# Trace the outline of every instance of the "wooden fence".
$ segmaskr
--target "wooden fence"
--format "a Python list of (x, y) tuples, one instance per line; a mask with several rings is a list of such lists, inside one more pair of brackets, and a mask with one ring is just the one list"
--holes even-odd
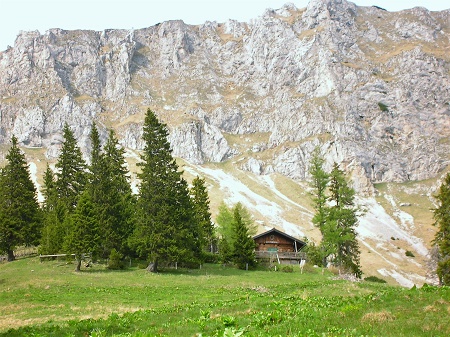
[[(15, 258), (25, 257), (35, 255), (38, 253), (38, 248), (33, 246), (31, 247), (18, 247), (15, 251), (14, 249), (14, 254)], [(0, 256), (0, 262), (4, 262), (7, 261), (7, 255), (4, 255)]]

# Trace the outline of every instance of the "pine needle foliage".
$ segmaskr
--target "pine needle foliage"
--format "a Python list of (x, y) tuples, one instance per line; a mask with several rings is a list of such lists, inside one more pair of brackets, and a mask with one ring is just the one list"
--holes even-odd
[(13, 136), (11, 141), (12, 145), (7, 154), (6, 158), (8, 162), (5, 167), (1, 170), (0, 177), (0, 252), (7, 252), (9, 262), (15, 259), (13, 249), (19, 245), (33, 245), (37, 244), (40, 237), (41, 229), (41, 213), (37, 200), (35, 187), (31, 179), (29, 169), (23, 152), (19, 149), (17, 137)]
[(137, 205), (137, 216), (135, 229), (130, 239), (130, 243), (140, 256), (150, 260), (149, 271), (157, 272), (158, 263), (190, 262), (194, 259), (193, 255), (194, 237), (198, 236), (197, 229), (193, 216), (193, 208), (187, 183), (182, 177), (182, 172), (178, 170), (178, 166), (172, 155), (172, 151), (169, 143), (167, 126), (159, 120), (154, 112), (148, 109), (145, 118), (143, 131), (144, 149), (141, 155), (141, 160), (139, 164), (141, 171), (138, 175), (140, 182), (140, 187)]
[(360, 278), (362, 274), (360, 263), (360, 252), (355, 230), (357, 226), (358, 220), (357, 216), (358, 208), (354, 203), (355, 191), (347, 183), (344, 172), (339, 168), (338, 164), (334, 163), (331, 173), (326, 173), (323, 167), (325, 161), (320, 152), (319, 148), (316, 148), (312, 156), (310, 167), (313, 206), (315, 210), (313, 222), (320, 230), (322, 235), (322, 240), (319, 247), (313, 246), (310, 248), (315, 254), (316, 259), (321, 254), (322, 265), (325, 266), (330, 262), (347, 272), (351, 272)]
[(66, 122), (63, 129), (63, 135), (64, 139), (56, 166), (57, 171), (56, 175), (57, 179), (55, 184), (58, 195), (59, 201), (64, 208), (71, 214), (76, 207), (78, 198), (84, 190), (86, 183), (86, 164), (84, 160), (80, 149), (77, 144), (74, 134)]
[(193, 238), (198, 242), (193, 246), (197, 246), (200, 251), (199, 257), (203, 251), (213, 252), (215, 240), (215, 230), (211, 218), (211, 214), (209, 206), (210, 202), (204, 179), (197, 176), (192, 182), (192, 186), (190, 190), (190, 193), (193, 205), (193, 214), (195, 223), (198, 227), (197, 231), (199, 234), (197, 238)]

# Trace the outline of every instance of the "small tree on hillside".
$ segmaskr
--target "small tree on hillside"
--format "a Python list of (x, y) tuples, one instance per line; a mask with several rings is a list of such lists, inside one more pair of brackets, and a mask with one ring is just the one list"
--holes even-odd
[(437, 199), (439, 206), (434, 211), (434, 217), (435, 221), (434, 225), (438, 227), (438, 231), (436, 232), (434, 242), (438, 248), (439, 253), (437, 270), (437, 274), (442, 285), (450, 285), (450, 174), (447, 174), (435, 198)]

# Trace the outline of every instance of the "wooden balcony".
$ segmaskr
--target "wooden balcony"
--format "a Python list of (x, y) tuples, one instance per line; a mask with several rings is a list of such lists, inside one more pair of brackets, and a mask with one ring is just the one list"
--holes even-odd
[(265, 251), (255, 251), (255, 255), (257, 259), (263, 259), (274, 260), (279, 262), (288, 260), (295, 261), (306, 260), (307, 258), (306, 253), (302, 252), (287, 252)]

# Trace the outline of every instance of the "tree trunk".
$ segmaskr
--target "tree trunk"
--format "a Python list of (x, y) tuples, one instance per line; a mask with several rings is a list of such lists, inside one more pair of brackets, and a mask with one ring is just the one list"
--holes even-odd
[(157, 270), (158, 262), (156, 258), (155, 261), (149, 263), (148, 268), (147, 266), (147, 270), (148, 272), (157, 273)]
[(14, 261), (15, 259), (14, 251), (12, 250), (8, 250), (7, 254), (8, 253), (7, 261), (8, 259), (9, 263), (10, 261)]
[(75, 271), (78, 272), (80, 272), (81, 268), (81, 262), (82, 262), (81, 258), (77, 260), (77, 266)]

